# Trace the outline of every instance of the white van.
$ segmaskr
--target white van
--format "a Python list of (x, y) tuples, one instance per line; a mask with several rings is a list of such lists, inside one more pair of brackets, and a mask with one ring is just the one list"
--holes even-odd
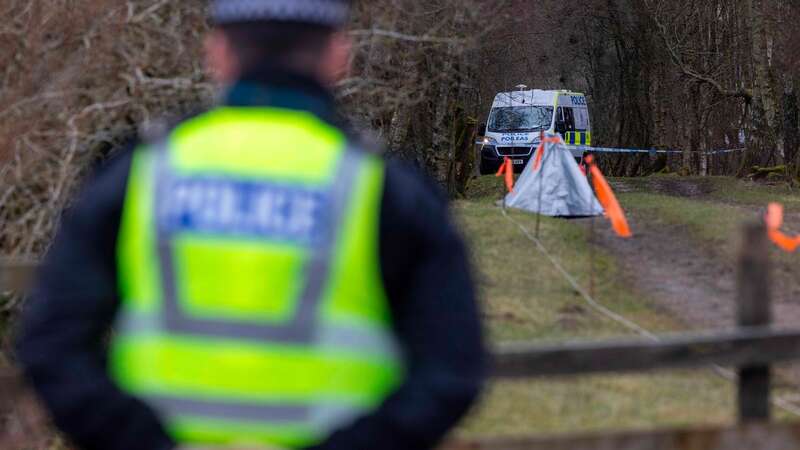
[[(487, 174), (496, 172), (506, 156), (512, 159), (516, 172), (521, 171), (530, 159), (539, 142), (541, 132), (559, 133), (568, 145), (591, 146), (591, 126), (585, 94), (562, 90), (557, 91), (529, 90), (521, 84), (518, 91), (501, 93), (496, 96), (486, 124), (481, 126), (478, 133), (480, 137), (477, 143), (480, 154), (480, 174)], [(584, 152), (573, 149), (573, 156), (580, 158)]]

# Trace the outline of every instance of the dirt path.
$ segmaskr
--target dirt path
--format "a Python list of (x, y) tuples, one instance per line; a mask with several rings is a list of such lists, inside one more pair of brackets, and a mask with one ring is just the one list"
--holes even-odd
[(624, 272), (625, 281), (632, 283), (639, 291), (656, 301), (657, 305), (680, 319), (691, 329), (725, 328), (734, 326), (735, 304), (735, 270), (728, 265), (721, 263), (680, 237), (687, 232), (678, 227), (647, 225), (634, 214), (629, 214), (629, 219), (636, 232), (633, 238), (626, 240), (618, 239), (608, 227), (597, 227), (596, 242), (616, 257)]
[[(628, 211), (629, 219), (637, 234), (632, 239), (624, 240), (616, 238), (608, 227), (597, 226), (596, 242), (615, 256), (624, 270), (626, 281), (631, 283), (641, 292), (656, 301), (657, 305), (683, 321), (689, 330), (703, 330), (734, 327), (735, 321), (736, 281), (736, 267), (734, 261), (727, 261), (709, 249), (695, 244), (688, 236), (688, 230), (681, 226), (663, 224), (655, 218), (645, 217), (635, 211)], [(775, 321), (780, 326), (800, 327), (800, 303), (796, 294), (798, 283), (793, 277), (792, 270), (778, 266), (773, 273), (774, 285), (773, 295)], [(663, 179), (654, 179), (648, 187), (648, 191), (666, 195), (702, 199), (714, 190), (710, 183)], [(615, 190), (622, 192), (633, 190), (623, 183), (615, 183)]]

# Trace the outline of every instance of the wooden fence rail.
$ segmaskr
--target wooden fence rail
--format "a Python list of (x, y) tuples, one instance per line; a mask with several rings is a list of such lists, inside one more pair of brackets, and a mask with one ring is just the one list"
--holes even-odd
[[(738, 329), (713, 334), (664, 336), (657, 341), (623, 340), (601, 342), (577, 342), (546, 346), (522, 344), (501, 346), (495, 353), (494, 377), (511, 379), (550, 376), (571, 376), (610, 372), (614, 373), (725, 366), (738, 368), (738, 393), (740, 424), (729, 428), (661, 431), (645, 433), (627, 433), (565, 438), (496, 439), (448, 442), (442, 449), (449, 450), (645, 450), (800, 450), (800, 424), (776, 424), (768, 422), (770, 414), (770, 365), (800, 359), (800, 331), (772, 329), (771, 317), (768, 245), (763, 224), (746, 227), (739, 271)], [(0, 259), (0, 289), (20, 290), (26, 286), (33, 268), (33, 264), (3, 264)]]
[(776, 330), (769, 327), (757, 328), (743, 328), (711, 335), (679, 335), (663, 337), (660, 341), (628, 340), (581, 343), (569, 343), (561, 345), (543, 346), (520, 345), (500, 347), (495, 353), (494, 376), (505, 378), (519, 378), (572, 375), (585, 375), (599, 373), (643, 372), (657, 370), (694, 368), (713, 365), (737, 367), (767, 365), (800, 359), (800, 331)]
[(706, 428), (675, 430), (666, 430), (632, 433), (612, 433), (608, 434), (546, 438), (536, 437), (499, 438), (465, 441), (455, 441), (445, 444), (439, 450), (796, 450), (800, 449), (800, 424), (780, 424), (767, 422), (743, 424), (725, 428)]

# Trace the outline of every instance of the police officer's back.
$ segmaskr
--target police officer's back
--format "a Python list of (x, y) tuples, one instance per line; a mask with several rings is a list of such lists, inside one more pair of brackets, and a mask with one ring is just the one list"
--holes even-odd
[[(207, 61), (216, 79), (228, 86), (223, 105), (180, 122), (167, 132), (138, 143), (95, 175), (66, 218), (43, 268), (25, 316), (18, 357), (59, 426), (83, 449), (168, 449), (180, 444), (262, 444), (288, 447), (411, 449), (432, 447), (465, 412), (477, 393), (483, 374), (483, 356), (474, 294), (463, 245), (449, 222), (443, 200), (416, 175), (365, 151), (342, 129), (328, 88), (341, 76), (348, 60), (347, 39), (334, 31), (346, 21), (349, 6), (345, 0), (218, 0), (212, 7), (215, 28), (206, 42)], [(103, 336), (115, 325), (108, 349)]]

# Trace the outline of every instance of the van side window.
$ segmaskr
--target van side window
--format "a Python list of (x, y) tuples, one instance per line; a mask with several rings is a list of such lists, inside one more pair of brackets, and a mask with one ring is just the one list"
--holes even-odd
[(575, 120), (573, 108), (563, 108), (564, 119), (566, 126), (566, 130), (564, 130), (568, 132), (575, 131)]
[(555, 120), (555, 133), (562, 133), (566, 132), (565, 128), (563, 110), (565, 109), (559, 106), (556, 111)]
[(587, 131), (589, 128), (589, 118), (588, 109), (584, 108), (574, 108), (575, 123), (575, 127), (576, 131)]

